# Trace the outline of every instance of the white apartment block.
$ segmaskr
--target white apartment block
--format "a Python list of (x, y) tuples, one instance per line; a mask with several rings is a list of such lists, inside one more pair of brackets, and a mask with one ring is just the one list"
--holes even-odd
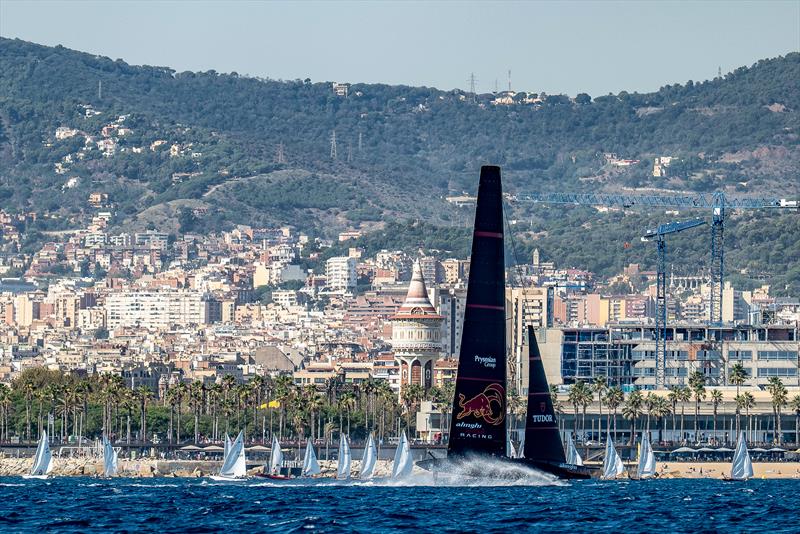
[(200, 292), (192, 291), (142, 291), (114, 293), (107, 296), (105, 304), (108, 328), (113, 330), (118, 327), (168, 328), (172, 325), (204, 324), (206, 302), (204, 303)]
[(340, 293), (354, 293), (357, 284), (356, 261), (354, 258), (344, 257), (333, 257), (326, 261), (326, 269), (327, 287), (329, 291)]

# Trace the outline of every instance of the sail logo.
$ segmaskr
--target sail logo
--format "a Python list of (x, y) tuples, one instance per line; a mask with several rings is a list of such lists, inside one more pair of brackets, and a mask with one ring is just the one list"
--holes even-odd
[(493, 369), (496, 368), (497, 362), (496, 358), (491, 356), (484, 356), (474, 355), (474, 361), (479, 364), (483, 365), (484, 367)]
[(535, 423), (553, 423), (554, 419), (552, 415), (550, 414), (546, 414), (548, 415), (532, 415), (531, 417), (531, 421)]
[(481, 393), (467, 400), (464, 394), (459, 394), (459, 405), (461, 412), (455, 417), (459, 420), (473, 415), (477, 419), (482, 419), (487, 423), (493, 425), (498, 425), (504, 420), (505, 414), (505, 392), (503, 387), (498, 383), (488, 385)]

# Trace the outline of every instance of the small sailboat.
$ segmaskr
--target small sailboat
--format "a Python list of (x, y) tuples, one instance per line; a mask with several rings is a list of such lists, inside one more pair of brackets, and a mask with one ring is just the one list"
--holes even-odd
[(271, 451), (270, 462), (270, 472), (272, 475), (276, 475), (280, 474), (280, 469), (282, 468), (284, 457), (279, 440), (278, 440), (277, 436), (273, 436)]
[(638, 466), (637, 467), (637, 478), (642, 479), (651, 478), (656, 476), (656, 462), (652, 448), (646, 435), (643, 434), (640, 446)]
[(47, 432), (43, 431), (41, 436), (35, 453), (33, 466), (29, 475), (23, 475), (23, 478), (30, 479), (46, 479), (53, 468), (53, 459), (51, 451), (49, 447)]
[(413, 469), (413, 462), (410, 449), (410, 446), (404, 431), (397, 447), (393, 463), (391, 479), (397, 479), (404, 478), (410, 475)]
[(611, 439), (610, 433), (608, 433), (606, 447), (603, 469), (602, 479), (607, 480), (615, 479), (625, 471), (623, 463), (615, 448)]
[(342, 480), (349, 480), (351, 475), (351, 453), (347, 437), (347, 436), (341, 433), (340, 437), (336, 478)]
[(374, 438), (371, 432), (364, 450), (364, 454), (362, 458), (359, 473), (359, 479), (369, 479), (373, 477), (375, 468), (377, 461), (377, 449)]
[(583, 466), (583, 462), (582, 458), (578, 452), (573, 440), (571, 434), (567, 434), (567, 444), (566, 463), (578, 466)]
[(507, 441), (506, 454), (508, 458), (517, 458), (518, 454), (516, 449), (511, 438), (511, 437), (510, 433), (507, 438)]
[(309, 477), (319, 475), (321, 471), (314, 449), (311, 439), (309, 438), (307, 442), (302, 469), (302, 476)]
[(118, 454), (109, 440), (105, 436), (103, 439), (103, 455), (104, 463), (103, 476), (107, 479), (116, 475), (118, 467)]
[(752, 464), (746, 444), (745, 435), (742, 431), (739, 436), (732, 463), (730, 477), (724, 479), (728, 481), (745, 481), (754, 476)]
[(223, 460), (223, 464), (218, 475), (213, 475), (209, 477), (216, 481), (242, 481), (246, 479), (246, 460), (243, 434), (241, 431), (235, 440), (231, 443)]

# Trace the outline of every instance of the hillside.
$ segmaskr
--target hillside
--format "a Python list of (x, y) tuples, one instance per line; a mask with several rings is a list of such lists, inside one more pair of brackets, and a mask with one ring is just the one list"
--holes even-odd
[[(116, 212), (115, 224), (129, 228), (160, 227), (173, 230), (212, 230), (235, 224), (291, 224), (323, 236), (347, 227), (376, 228), (391, 220), (419, 219), (436, 226), (463, 225), (472, 213), (444, 202), (444, 196), (474, 191), (479, 165), (489, 162), (503, 165), (507, 191), (590, 191), (645, 187), (689, 191), (725, 190), (737, 195), (762, 194), (796, 198), (800, 193), (798, 136), (800, 127), (800, 54), (765, 60), (708, 82), (666, 86), (655, 93), (571, 97), (530, 92), (478, 95), (429, 88), (349, 84), (346, 97), (336, 93), (330, 82), (261, 80), (232, 74), (177, 72), (165, 67), (136, 66), (59, 47), (46, 47), (18, 40), (0, 39), (0, 208), (49, 215), (38, 223), (43, 231), (75, 227), (97, 209), (86, 204), (91, 192), (109, 194), (103, 206)], [(576, 210), (565, 218), (561, 209), (518, 206), (512, 216), (529, 221), (530, 239), (520, 236), (521, 249), (532, 248), (535, 233), (555, 261), (605, 272), (621, 261), (609, 252), (601, 263), (594, 252), (578, 253), (577, 244), (587, 240), (580, 217), (601, 218), (593, 227), (605, 229), (596, 242), (604, 245), (603, 236), (625, 234), (633, 242), (641, 219)], [(652, 176), (655, 157), (672, 157), (663, 177)], [(783, 216), (778, 226), (798, 234), (797, 217)], [(706, 251), (697, 249), (688, 260), (700, 264)], [(337, 155), (331, 158), (331, 137), (335, 131)], [(735, 242), (752, 246), (748, 234)], [(650, 261), (645, 254), (630, 261)]]

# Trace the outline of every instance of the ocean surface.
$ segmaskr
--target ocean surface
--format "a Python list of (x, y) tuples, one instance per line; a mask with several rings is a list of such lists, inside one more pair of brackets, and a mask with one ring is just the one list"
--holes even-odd
[(0, 477), (0, 532), (54, 531), (59, 532), (293, 532), (313, 530), (323, 532), (380, 532), (403, 531), (440, 532), (655, 532), (800, 532), (800, 480), (752, 480), (741, 484), (712, 480), (580, 481), (542, 486), (540, 481), (528, 480), (525, 485), (471, 485), (434, 486), (426, 479), (398, 485), (377, 481), (367, 483), (323, 481), (303, 484), (296, 481), (274, 482), (255, 480), (239, 483), (217, 483), (200, 479), (126, 479), (56, 478), (44, 481)]

